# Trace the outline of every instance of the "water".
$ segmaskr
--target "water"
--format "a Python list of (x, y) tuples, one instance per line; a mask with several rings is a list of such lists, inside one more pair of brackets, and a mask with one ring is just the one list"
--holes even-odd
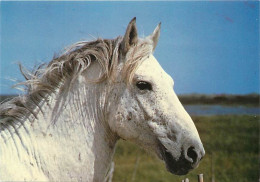
[(227, 114), (234, 115), (260, 115), (260, 107), (255, 107), (237, 106), (232, 106), (214, 105), (184, 105), (185, 108), (190, 115), (229, 115)]

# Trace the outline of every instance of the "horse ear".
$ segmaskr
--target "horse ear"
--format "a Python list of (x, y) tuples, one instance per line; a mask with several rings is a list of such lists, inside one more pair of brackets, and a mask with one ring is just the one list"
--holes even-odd
[(127, 27), (126, 32), (124, 36), (123, 40), (121, 44), (121, 47), (123, 51), (123, 53), (127, 53), (127, 52), (130, 48), (132, 46), (136, 44), (137, 44), (138, 38), (138, 36), (136, 24), (136, 17), (134, 17), (130, 22)]
[(152, 41), (153, 43), (153, 51), (155, 49), (158, 42), (158, 40), (160, 35), (161, 21), (157, 26), (153, 32), (149, 37)]

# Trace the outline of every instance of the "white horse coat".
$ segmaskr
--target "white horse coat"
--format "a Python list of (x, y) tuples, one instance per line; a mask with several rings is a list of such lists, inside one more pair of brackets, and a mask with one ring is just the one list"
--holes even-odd
[(35, 74), (31, 76), (25, 84), (28, 86), (28, 94), (5, 103), (0, 106), (0, 181), (103, 181), (113, 157), (116, 142), (121, 138), (132, 141), (146, 149), (154, 151), (165, 163), (168, 170), (175, 174), (185, 174), (196, 167), (205, 153), (197, 131), (193, 122), (179, 101), (173, 90), (173, 80), (161, 67), (152, 53), (157, 43), (160, 32), (160, 24), (152, 34), (144, 39), (138, 38), (135, 17), (129, 24), (125, 35), (114, 40), (99, 40), (91, 42), (82, 42), (75, 45), (61, 56), (55, 59), (44, 69), (40, 69)]

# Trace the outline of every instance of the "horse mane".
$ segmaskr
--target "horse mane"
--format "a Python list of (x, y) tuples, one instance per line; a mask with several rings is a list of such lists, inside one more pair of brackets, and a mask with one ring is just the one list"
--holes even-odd
[[(145, 39), (139, 39), (137, 44), (132, 47), (126, 55), (122, 55), (120, 52), (120, 45), (122, 41), (122, 37), (118, 37), (115, 39), (98, 39), (94, 41), (82, 41), (74, 44), (68, 48), (59, 56), (52, 59), (49, 64), (45, 64), (41, 65), (33, 72), (26, 71), (20, 66), (21, 71), (26, 80), (25, 82), (19, 83), (19, 85), (24, 85), (27, 92), (26, 94), (13, 99), (0, 105), (0, 130), (11, 121), (23, 121), (31, 115), (35, 118), (37, 118), (37, 113), (41, 111), (42, 101), (48, 102), (50, 95), (60, 90), (65, 83), (71, 85), (82, 72), (87, 70), (92, 63), (97, 61), (101, 65), (102, 73), (100, 77), (91, 81), (98, 83), (107, 80), (113, 82), (116, 78), (117, 68), (119, 64), (119, 60), (123, 57), (125, 60), (124, 66), (122, 70), (123, 77), (127, 83), (131, 82), (135, 71), (140, 64), (144, 57), (149, 56), (153, 51), (152, 41)], [(34, 110), (37, 106), (37, 111)]]

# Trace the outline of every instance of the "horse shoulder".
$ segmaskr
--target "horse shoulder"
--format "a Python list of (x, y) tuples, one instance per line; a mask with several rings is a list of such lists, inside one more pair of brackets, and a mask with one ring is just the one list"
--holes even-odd
[[(30, 144), (31, 140), (24, 134), (25, 130), (14, 128), (15, 122), (10, 120), (9, 126), (3, 126), (5, 122), (7, 122), (3, 119), (1, 119), (1, 124), (2, 122), (0, 133), (0, 180), (7, 181), (18, 181), (22, 180), (27, 181), (49, 181), (46, 177), (39, 169), (37, 163), (35, 159), (35, 153)], [(28, 155), (32, 153), (34, 155)]]

